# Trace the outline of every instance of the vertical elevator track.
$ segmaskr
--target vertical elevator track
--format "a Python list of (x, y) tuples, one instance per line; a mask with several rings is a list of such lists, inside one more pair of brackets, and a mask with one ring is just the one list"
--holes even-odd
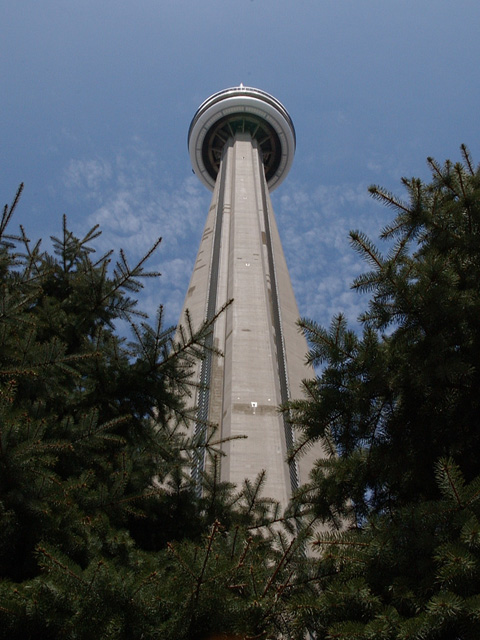
[[(194, 430), (194, 435), (197, 447), (195, 451), (192, 469), (192, 476), (194, 480), (197, 494), (201, 496), (201, 478), (205, 468), (205, 457), (206, 453), (205, 446), (207, 438), (211, 375), (213, 351), (213, 335), (214, 329), (212, 325), (205, 340), (204, 355), (201, 366), (196, 422)], [(220, 184), (217, 207), (217, 215), (213, 245), (212, 260), (212, 266), (209, 279), (207, 308), (206, 313), (206, 321), (211, 322), (215, 316), (217, 305), (217, 290), (219, 271), (219, 261), (224, 205), (225, 183), (225, 163), (221, 164)]]
[[(262, 191), (262, 204), (264, 215), (264, 221), (267, 244), (268, 264), (270, 276), (273, 313), (273, 321), (275, 333), (275, 340), (279, 373), (281, 400), (281, 404), (285, 405), (290, 398), (288, 379), (286, 355), (281, 316), (276, 275), (275, 263), (273, 254), (272, 241), (266, 193), (266, 186)], [(294, 438), (293, 429), (288, 417), (288, 413), (283, 412), (283, 421), (287, 451), (292, 450), (294, 443)], [(289, 473), (292, 493), (298, 489), (299, 485), (299, 476), (297, 464), (293, 459), (289, 464)]]

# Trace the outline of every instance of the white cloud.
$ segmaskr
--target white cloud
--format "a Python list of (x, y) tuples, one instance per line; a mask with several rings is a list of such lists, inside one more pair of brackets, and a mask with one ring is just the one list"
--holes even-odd
[[(160, 248), (147, 265), (148, 269), (161, 272), (161, 278), (145, 281), (145, 288), (139, 296), (139, 306), (153, 317), (159, 304), (164, 304), (167, 323), (174, 324), (178, 319), (193, 266), (209, 204), (209, 194), (192, 174), (176, 184), (158, 161), (155, 154), (138, 138), (129, 147), (111, 158), (77, 159), (70, 162), (65, 173), (65, 186), (75, 198), (90, 203), (91, 210), (84, 220), (81, 233), (95, 224), (100, 224), (102, 235), (97, 242), (98, 249), (123, 248), (132, 264), (143, 256), (159, 235), (163, 238)], [(351, 290), (352, 280), (367, 268), (349, 245), (349, 230), (360, 229), (375, 240), (388, 214), (369, 197), (366, 183), (352, 184), (320, 185), (312, 191), (300, 183), (286, 182), (279, 194), (274, 196), (274, 207), (300, 314), (329, 325), (331, 317), (341, 311), (353, 324), (366, 305), (366, 298)]]
[(332, 316), (340, 312), (344, 313), (353, 325), (358, 316), (365, 308), (367, 300), (350, 288), (354, 278), (365, 270), (365, 265), (349, 244), (349, 230), (360, 229), (375, 240), (383, 223), (382, 219), (383, 211), (369, 196), (366, 184), (338, 184), (334, 186), (321, 185), (312, 192), (300, 184), (289, 184), (274, 205), (287, 261), (301, 316), (309, 317), (325, 325), (329, 324)]
[(139, 296), (139, 306), (152, 316), (160, 303), (164, 303), (169, 323), (175, 323), (181, 309), (181, 301), (186, 291), (208, 206), (209, 195), (193, 175), (173, 185), (171, 178), (158, 162), (154, 153), (137, 137), (129, 147), (112, 158), (72, 159), (64, 173), (64, 185), (70, 196), (78, 202), (95, 204), (77, 231), (83, 233), (98, 223), (103, 234), (96, 241), (95, 247), (101, 252), (114, 248), (124, 250), (131, 265), (141, 259), (160, 236), (163, 240), (158, 250), (146, 266), (148, 270), (159, 271), (163, 274), (160, 280), (146, 280), (144, 289)]
[(100, 189), (112, 176), (112, 170), (111, 163), (103, 159), (98, 158), (89, 160), (76, 159), (72, 159), (65, 171), (64, 183), (67, 189), (82, 189), (86, 196), (98, 198)]

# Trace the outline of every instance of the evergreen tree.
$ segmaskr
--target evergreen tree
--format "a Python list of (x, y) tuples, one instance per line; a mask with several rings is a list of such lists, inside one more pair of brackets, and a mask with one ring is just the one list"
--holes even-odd
[[(282, 517), (276, 504), (262, 496), (263, 475), (237, 490), (217, 478), (219, 449), (213, 427), (204, 445), (184, 435), (193, 411), (186, 411), (185, 397), (191, 390), (190, 373), (196, 358), (202, 357), (211, 322), (195, 331), (188, 325), (177, 332), (164, 326), (161, 307), (154, 328), (144, 321), (133, 297), (140, 287), (142, 278), (156, 275), (143, 270), (146, 261), (158, 244), (136, 265), (131, 267), (122, 251), (115, 267), (110, 269), (111, 252), (97, 259), (91, 244), (99, 233), (96, 227), (83, 238), (75, 238), (64, 221), (61, 237), (53, 238), (53, 256), (29, 241), (22, 227), (17, 237), (6, 230), (20, 196), (20, 190), (12, 206), (5, 208), (0, 227), (0, 637), (12, 640), (55, 639), (88, 640), (92, 638), (185, 640), (239, 634), (241, 638), (304, 637), (293, 612), (285, 605), (291, 592), (310, 587), (303, 563), (303, 539), (290, 523), (289, 534), (282, 532)], [(205, 475), (200, 499), (189, 475), (190, 463), (199, 446), (206, 446), (212, 471)], [(133, 338), (129, 343), (114, 330), (117, 319), (130, 322)]]
[(303, 616), (319, 638), (380, 639), (472, 639), (480, 637), (480, 485), (478, 462), (480, 455), (480, 170), (473, 167), (468, 151), (462, 146), (463, 164), (447, 163), (442, 167), (429, 158), (433, 181), (427, 185), (417, 179), (403, 180), (409, 198), (406, 202), (378, 187), (371, 187), (372, 196), (396, 212), (394, 221), (383, 230), (382, 237), (391, 243), (385, 257), (362, 232), (351, 232), (352, 247), (366, 260), (370, 270), (356, 280), (353, 287), (372, 296), (367, 310), (360, 319), (364, 329), (361, 336), (350, 330), (340, 314), (327, 330), (310, 321), (301, 322), (310, 345), (309, 361), (322, 369), (317, 378), (305, 384), (307, 398), (289, 406), (295, 422), (305, 435), (296, 448), (298, 454), (314, 440), (326, 437), (338, 455), (317, 463), (309, 483), (297, 497), (297, 509), (310, 512), (325, 521), (345, 523), (340, 534), (318, 534), (315, 546), (319, 552), (317, 596), (303, 601)]
[[(381, 235), (391, 243), (386, 257), (361, 232), (351, 232), (352, 243), (371, 267), (353, 285), (372, 296), (358, 336), (339, 315), (327, 330), (310, 321), (301, 322), (311, 347), (308, 359), (322, 370), (316, 379), (305, 383), (306, 398), (285, 408), (303, 435), (290, 455), (298, 455), (315, 440), (324, 439), (337, 454), (317, 462), (309, 483), (299, 491), (286, 518), (262, 493), (263, 476), (237, 489), (219, 481), (218, 461), (221, 454), (213, 427), (204, 445), (184, 435), (192, 412), (185, 409), (193, 360), (203, 356), (210, 323), (197, 330), (164, 328), (161, 308), (154, 328), (144, 322), (133, 297), (140, 288), (147, 257), (131, 268), (123, 252), (111, 271), (111, 253), (97, 259), (91, 246), (98, 229), (78, 240), (64, 224), (61, 237), (53, 239), (53, 256), (32, 245), (22, 227), (17, 237), (6, 231), (20, 194), (4, 212), (0, 229), (0, 638), (21, 639), (154, 638), (182, 640), (304, 638), (307, 631), (319, 639), (471, 640), (480, 636), (480, 479), (477, 468), (479, 455), (480, 257), (480, 173), (463, 147), (463, 165), (430, 161), (433, 181), (405, 180), (407, 203), (374, 186), (371, 194), (396, 212), (396, 217)], [(206, 447), (210, 461), (199, 498), (187, 470), (200, 445)], [(119, 318), (132, 325), (132, 342), (119, 337), (114, 326)], [(317, 522), (331, 523), (335, 533), (318, 532)], [(317, 555), (304, 554), (311, 542)]]

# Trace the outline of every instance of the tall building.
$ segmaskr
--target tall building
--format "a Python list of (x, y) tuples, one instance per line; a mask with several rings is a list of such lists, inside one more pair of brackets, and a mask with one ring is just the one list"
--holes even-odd
[[(188, 145), (194, 172), (205, 186), (214, 192), (180, 321), (185, 322), (185, 309), (189, 310), (194, 327), (213, 317), (216, 311), (229, 300), (234, 300), (215, 322), (210, 345), (224, 354), (222, 358), (211, 351), (198, 366), (198, 380), (202, 383), (195, 399), (198, 410), (197, 434), (201, 437), (207, 420), (218, 425), (220, 438), (227, 440), (222, 446), (221, 479), (241, 485), (245, 478), (254, 479), (262, 469), (267, 472), (264, 495), (277, 499), (285, 508), (293, 491), (305, 481), (318, 451), (289, 464), (286, 461), (288, 449), (295, 443), (295, 432), (277, 408), (289, 399), (301, 396), (301, 380), (313, 375), (304, 363), (308, 345), (296, 326), (299, 315), (269, 195), (285, 178), (292, 164), (295, 150), (295, 130), (289, 114), (279, 101), (263, 91), (241, 85), (212, 95), (197, 110), (188, 132)], [(208, 462), (200, 457), (195, 463), (194, 474), (199, 474)]]

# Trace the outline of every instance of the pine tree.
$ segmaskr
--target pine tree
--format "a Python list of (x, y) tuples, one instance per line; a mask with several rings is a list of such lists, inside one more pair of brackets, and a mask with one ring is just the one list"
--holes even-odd
[(429, 158), (433, 181), (426, 185), (417, 179), (403, 179), (408, 198), (405, 202), (379, 187), (371, 187), (372, 196), (395, 212), (394, 220), (381, 234), (391, 244), (386, 257), (362, 232), (351, 232), (352, 247), (366, 260), (370, 270), (355, 280), (354, 288), (370, 294), (369, 307), (360, 319), (364, 329), (360, 335), (349, 329), (343, 316), (336, 317), (328, 330), (307, 319), (301, 323), (310, 344), (309, 361), (322, 369), (316, 379), (306, 383), (306, 399), (289, 406), (294, 420), (304, 435), (297, 452), (320, 436), (330, 440), (338, 455), (317, 463), (310, 482), (297, 497), (298, 509), (313, 513), (324, 521), (344, 521), (344, 531), (338, 534), (319, 534), (315, 546), (319, 550), (317, 596), (304, 601), (304, 616), (319, 638), (438, 639), (472, 639), (480, 636), (479, 524), (480, 384), (480, 169), (474, 168), (468, 151), (462, 146), (463, 163), (439, 165)]
[[(308, 530), (298, 535), (294, 518), (285, 522), (277, 504), (262, 495), (264, 475), (238, 489), (218, 480), (219, 443), (212, 427), (204, 445), (185, 434), (193, 410), (186, 411), (185, 397), (191, 390), (190, 374), (197, 357), (203, 357), (211, 322), (202, 327), (165, 328), (161, 307), (153, 327), (145, 321), (134, 300), (144, 277), (153, 277), (144, 264), (158, 244), (136, 265), (131, 266), (123, 252), (112, 269), (110, 253), (97, 258), (92, 245), (100, 231), (95, 227), (83, 238), (75, 238), (64, 220), (61, 236), (53, 238), (53, 255), (30, 241), (22, 227), (18, 235), (9, 235), (7, 228), (20, 197), (20, 190), (12, 206), (5, 208), (0, 227), (0, 637), (11, 640), (47, 639), (120, 639), (205, 640), (210, 637), (272, 638), (280, 636), (303, 639), (304, 632), (288, 602), (292, 593), (309, 592), (312, 579), (303, 552)], [(206, 447), (212, 471), (204, 475), (200, 498), (191, 478), (190, 464), (200, 446)], [(130, 342), (116, 333), (115, 321), (129, 322), (133, 337)]]
[[(201, 327), (195, 334), (184, 329), (181, 341), (174, 341), (174, 328), (165, 328), (160, 307), (155, 327), (147, 325), (132, 296), (142, 287), (142, 278), (156, 276), (143, 267), (160, 240), (137, 265), (131, 267), (122, 251), (114, 268), (110, 268), (111, 252), (96, 259), (91, 244), (100, 233), (96, 227), (80, 239), (75, 237), (64, 222), (61, 236), (53, 238), (53, 256), (41, 250), (40, 243), (32, 244), (21, 226), (19, 235), (9, 235), (7, 228), (20, 197), (20, 189), (11, 207), (5, 207), (0, 228), (0, 637), (87, 637), (87, 618), (91, 624), (91, 637), (130, 637), (127, 626), (137, 624), (138, 638), (149, 624), (148, 607), (142, 599), (152, 581), (152, 560), (148, 552), (165, 549), (167, 541), (186, 538), (198, 539), (208, 525), (188, 474), (188, 461), (196, 447), (185, 435), (184, 427), (189, 417), (183, 398), (189, 392), (191, 364), (201, 351), (210, 326)], [(131, 324), (133, 339), (130, 343), (116, 333), (114, 323), (120, 319)], [(68, 631), (82, 609), (86, 628)], [(104, 613), (103, 621), (86, 611), (91, 604)], [(122, 604), (121, 591), (130, 603), (126, 610)], [(139, 617), (146, 620), (144, 625), (134, 622)]]

